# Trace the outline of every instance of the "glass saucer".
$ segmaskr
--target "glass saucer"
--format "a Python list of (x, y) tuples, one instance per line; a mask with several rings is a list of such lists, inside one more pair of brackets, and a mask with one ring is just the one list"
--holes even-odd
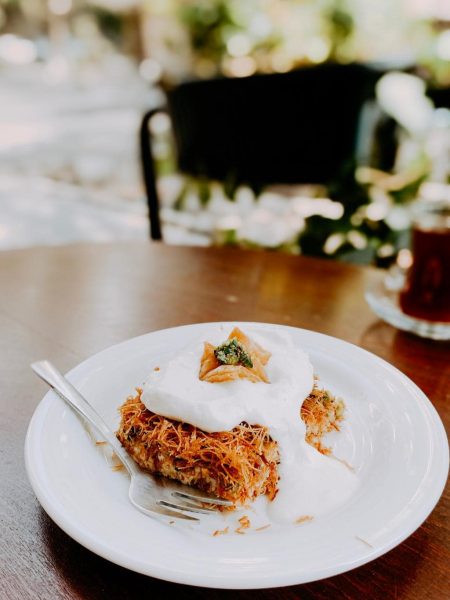
[(405, 276), (404, 272), (396, 268), (390, 270), (384, 279), (373, 283), (369, 285), (365, 292), (365, 298), (369, 305), (376, 315), (386, 322), (401, 330), (409, 332), (425, 338), (444, 341), (450, 339), (450, 323), (444, 322), (429, 321), (413, 317), (406, 314), (401, 310), (399, 303), (399, 294), (405, 283)]

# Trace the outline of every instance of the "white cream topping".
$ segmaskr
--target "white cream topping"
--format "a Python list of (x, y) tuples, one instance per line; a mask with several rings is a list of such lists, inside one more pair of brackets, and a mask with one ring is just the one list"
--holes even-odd
[(254, 383), (247, 380), (238, 380), (221, 383), (212, 383), (200, 380), (198, 376), (204, 340), (216, 346), (224, 342), (229, 333), (219, 324), (203, 338), (175, 356), (157, 371), (153, 371), (144, 385), (142, 399), (147, 409), (163, 416), (192, 424), (207, 432), (227, 431), (232, 429), (243, 421), (268, 427), (272, 438), (278, 442), (280, 453), (280, 463), (278, 469), (280, 477), (278, 494), (269, 507), (270, 516), (277, 521), (292, 521), (303, 515), (316, 516), (330, 510), (349, 496), (356, 486), (356, 477), (342, 464), (321, 454), (305, 442), (305, 426), (300, 417), (300, 406), (313, 388), (313, 368), (307, 354), (295, 345), (287, 332), (272, 330), (266, 337), (247, 328), (244, 332), (272, 354), (265, 368), (270, 383)]

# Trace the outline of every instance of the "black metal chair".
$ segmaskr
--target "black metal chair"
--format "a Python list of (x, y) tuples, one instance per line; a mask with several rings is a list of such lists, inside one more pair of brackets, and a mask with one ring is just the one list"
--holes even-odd
[[(354, 159), (360, 111), (367, 100), (374, 97), (374, 86), (382, 73), (364, 65), (356, 64), (345, 65), (325, 64), (282, 74), (258, 75), (241, 79), (220, 79), (186, 82), (168, 92), (166, 110), (170, 115), (176, 144), (178, 167), (182, 173), (223, 181), (232, 179), (236, 184), (244, 183), (259, 189), (268, 184), (287, 183), (327, 183), (336, 178), (344, 165)], [(148, 125), (149, 121), (159, 109), (146, 112), (141, 123), (140, 138), (143, 172), (149, 207), (151, 236), (154, 240), (161, 239), (161, 225), (159, 215), (159, 205)]]

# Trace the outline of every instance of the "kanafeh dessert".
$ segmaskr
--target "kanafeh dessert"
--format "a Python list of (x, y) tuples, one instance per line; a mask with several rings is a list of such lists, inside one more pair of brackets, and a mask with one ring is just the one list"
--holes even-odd
[[(318, 504), (317, 497), (324, 499), (324, 509), (330, 506), (329, 491), (330, 485), (339, 499), (354, 485), (349, 478), (354, 477), (343, 465), (329, 457), (330, 449), (323, 445), (323, 436), (332, 430), (338, 430), (344, 415), (344, 403), (327, 391), (320, 389), (307, 354), (297, 347), (284, 331), (250, 337), (236, 326), (227, 336), (222, 325), (211, 331), (211, 339), (199, 340), (153, 371), (144, 385), (120, 407), (121, 419), (117, 437), (128, 452), (140, 466), (155, 474), (175, 480), (240, 505), (264, 495), (286, 516), (294, 518), (300, 510), (314, 509)], [(291, 507), (294, 496), (296, 507)]]

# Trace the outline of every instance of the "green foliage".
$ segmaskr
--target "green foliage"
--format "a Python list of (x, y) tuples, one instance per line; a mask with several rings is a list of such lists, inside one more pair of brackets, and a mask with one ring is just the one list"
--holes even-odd
[(390, 195), (393, 200), (396, 204), (403, 204), (412, 200), (417, 197), (419, 189), (421, 185), (427, 178), (427, 173), (424, 173), (416, 179), (408, 183), (404, 186), (396, 190), (391, 190)]
[(192, 47), (197, 54), (201, 56), (205, 56), (209, 59), (218, 60), (222, 57), (226, 50), (226, 42), (223, 34), (224, 30), (231, 28), (237, 28), (237, 24), (234, 19), (229, 7), (229, 3), (225, 0), (207, 2), (193, 5), (185, 5), (181, 7), (180, 16), (183, 23), (187, 26), (189, 33)]
[(355, 24), (353, 19), (346, 5), (345, 1), (341, 0), (335, 0), (329, 10), (325, 12), (325, 18), (327, 22), (327, 26), (331, 47), (329, 58), (333, 60), (340, 60), (340, 50), (353, 33)]
[(113, 42), (119, 42), (122, 36), (124, 23), (123, 18), (120, 14), (115, 13), (96, 6), (93, 6), (88, 9), (94, 16), (98, 24), (100, 30), (105, 37)]
[[(305, 228), (300, 234), (298, 241), (302, 254), (326, 258), (337, 258), (343, 261), (364, 264), (372, 264), (378, 266), (388, 266), (394, 259), (399, 249), (405, 246), (405, 231), (392, 229), (385, 219), (373, 220), (366, 216), (355, 219), (356, 215), (371, 204), (371, 200), (367, 186), (360, 184), (355, 177), (355, 164), (348, 164), (340, 176), (329, 187), (328, 191), (330, 199), (340, 202), (344, 208), (344, 212), (341, 218), (336, 220), (317, 215), (312, 216), (306, 219)], [(338, 240), (334, 248), (327, 248), (327, 241), (333, 236)], [(355, 236), (360, 243), (357, 248), (353, 240)]]
[[(368, 185), (359, 183), (355, 176), (355, 164), (349, 163), (335, 180), (328, 187), (327, 194), (330, 199), (341, 204), (343, 208), (343, 215), (338, 219), (315, 214), (306, 218), (304, 226), (297, 237), (286, 241), (279, 246), (266, 248), (270, 250), (319, 257), (336, 259), (357, 264), (370, 264), (380, 267), (388, 267), (395, 259), (399, 250), (409, 246), (409, 229), (397, 229), (390, 226), (388, 218), (370, 218), (368, 209), (373, 202)], [(183, 210), (187, 194), (192, 192), (198, 196), (202, 207), (206, 209), (212, 194), (211, 188), (212, 184), (207, 178), (198, 179), (188, 176), (174, 206), (175, 210)], [(233, 229), (216, 232), (215, 241), (220, 246), (237, 246), (250, 249), (260, 249), (265, 248), (264, 244), (239, 238), (239, 232)], [(420, 173), (414, 181), (406, 181), (404, 188), (390, 192), (392, 206), (407, 205), (416, 195), (417, 189), (426, 176)], [(229, 182), (223, 182), (223, 190), (228, 189), (227, 197), (231, 200), (239, 186), (235, 178), (231, 177)]]
[(208, 180), (206, 178), (202, 178), (198, 180), (198, 194), (200, 203), (203, 207), (207, 205), (211, 197), (211, 191)]

